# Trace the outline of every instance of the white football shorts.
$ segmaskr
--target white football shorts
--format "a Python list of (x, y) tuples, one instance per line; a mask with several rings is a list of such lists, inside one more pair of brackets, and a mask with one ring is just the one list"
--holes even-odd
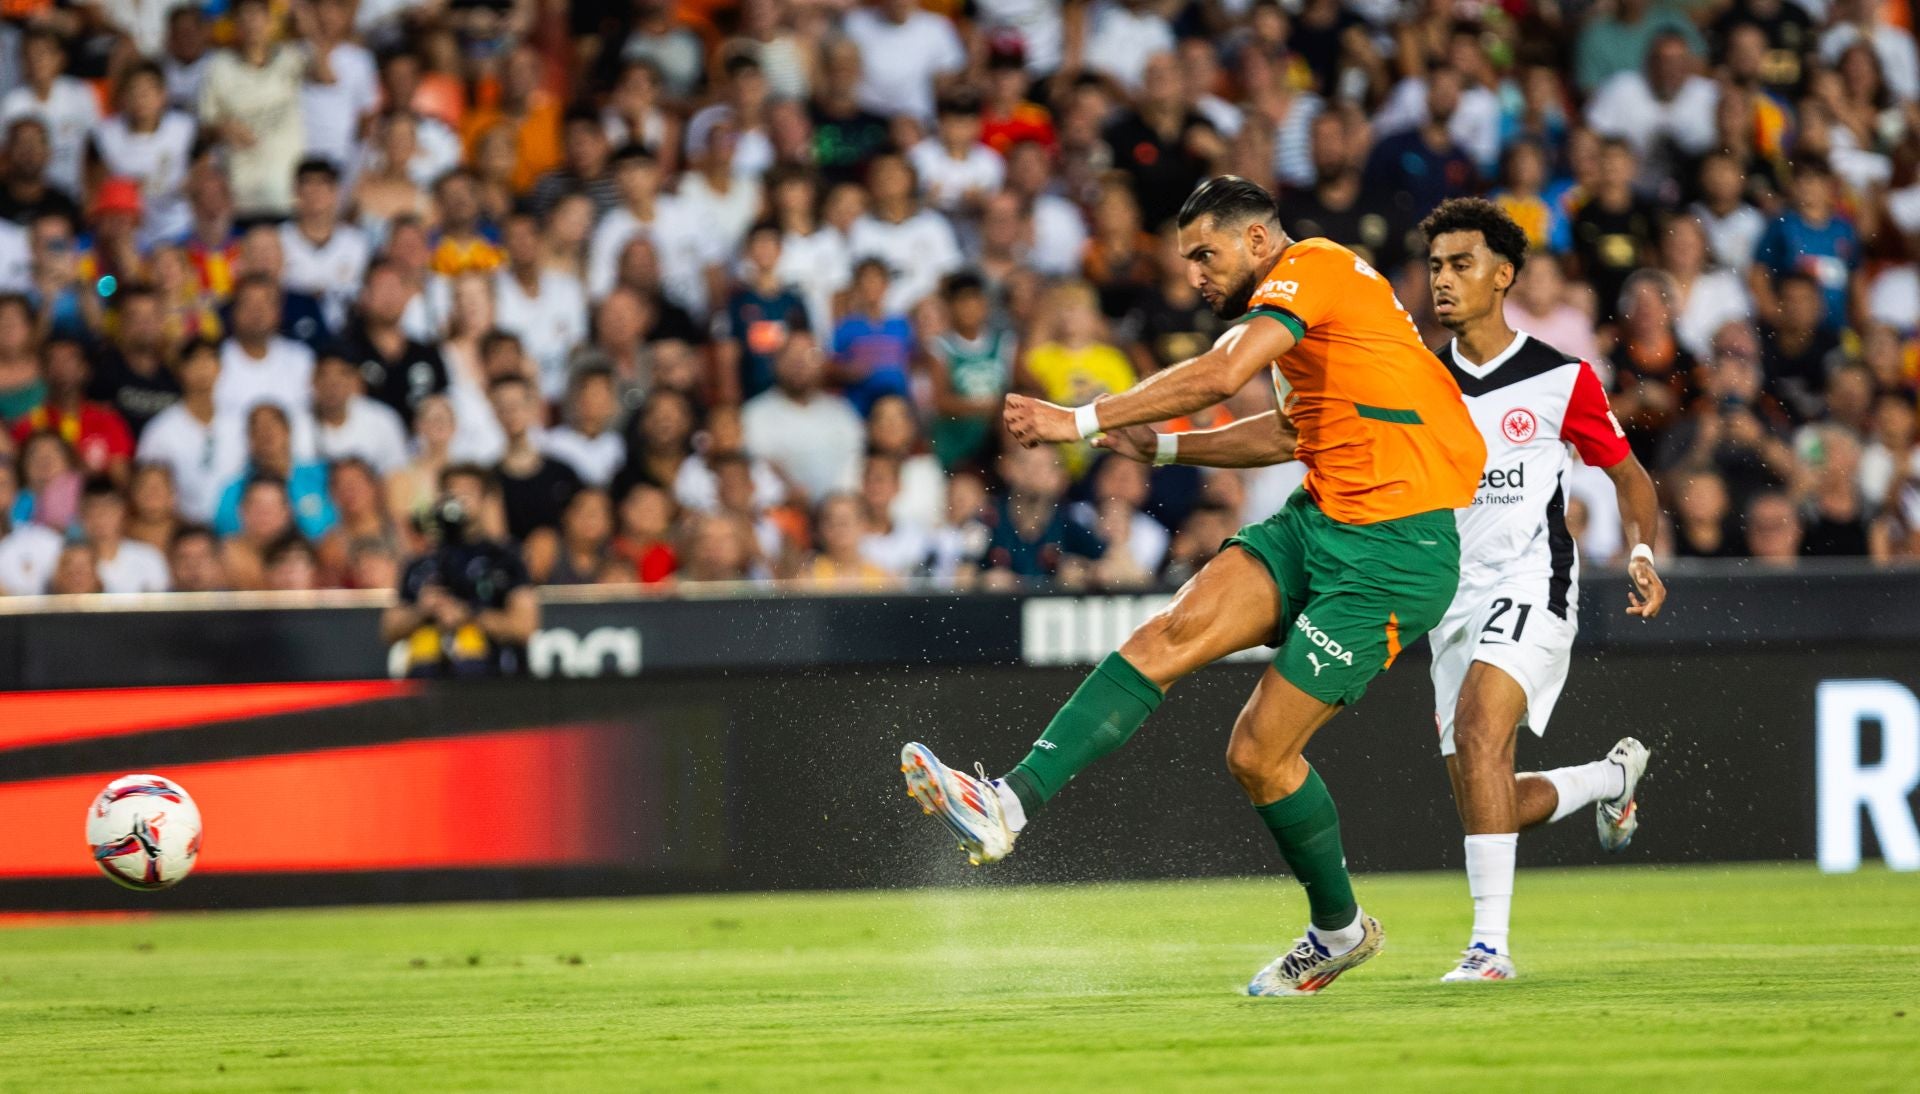
[(1521, 724), (1542, 736), (1565, 683), (1577, 628), (1577, 604), (1570, 604), (1566, 620), (1547, 610), (1547, 576), (1523, 578), (1504, 576), (1489, 587), (1461, 589), (1440, 623), (1428, 634), (1432, 655), (1431, 668), (1441, 755), (1454, 755), (1454, 721), (1462, 685), (1472, 662), (1485, 662), (1507, 673), (1522, 687), (1527, 699), (1527, 711)]

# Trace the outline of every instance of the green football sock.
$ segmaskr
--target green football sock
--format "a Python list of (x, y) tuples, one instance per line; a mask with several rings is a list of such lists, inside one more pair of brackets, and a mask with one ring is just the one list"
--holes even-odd
[(1109, 654), (1056, 714), (1029, 755), (1002, 780), (1014, 791), (1029, 818), (1086, 766), (1120, 748), (1164, 699), (1164, 693), (1117, 652)]
[(1273, 835), (1280, 853), (1308, 895), (1312, 925), (1322, 930), (1339, 930), (1352, 925), (1358, 910), (1345, 863), (1336, 806), (1318, 772), (1310, 769), (1307, 779), (1295, 793), (1256, 809)]

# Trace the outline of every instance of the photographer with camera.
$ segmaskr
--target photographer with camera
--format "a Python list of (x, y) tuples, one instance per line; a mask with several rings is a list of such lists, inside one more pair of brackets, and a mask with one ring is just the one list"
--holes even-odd
[(526, 671), (526, 647), (540, 623), (540, 607), (524, 564), (515, 547), (487, 536), (480, 517), (495, 487), (491, 473), (474, 465), (453, 465), (441, 472), (439, 497), (420, 522), (432, 548), (405, 564), (398, 591), (399, 602), (386, 609), (382, 617), (381, 634), (385, 643), (407, 642), (408, 677), (472, 677), (520, 675)]

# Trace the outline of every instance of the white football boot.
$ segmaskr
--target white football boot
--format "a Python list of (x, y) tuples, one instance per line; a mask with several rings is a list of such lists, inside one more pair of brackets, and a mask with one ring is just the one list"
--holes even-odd
[(1513, 980), (1517, 978), (1517, 972), (1510, 956), (1492, 950), (1480, 943), (1473, 943), (1463, 954), (1459, 965), (1441, 978), (1443, 983), (1452, 983)]
[(1294, 996), (1315, 994), (1341, 975), (1381, 952), (1384, 945), (1384, 933), (1376, 918), (1362, 914), (1363, 938), (1350, 950), (1335, 957), (1314, 939), (1311, 932), (1297, 940), (1292, 950), (1276, 959), (1254, 976), (1245, 991), (1251, 996)]
[(1596, 824), (1599, 842), (1603, 848), (1611, 852), (1621, 851), (1629, 845), (1639, 825), (1636, 797), (1637, 785), (1644, 775), (1650, 756), (1649, 750), (1635, 738), (1625, 737), (1618, 741), (1605, 759), (1622, 767), (1624, 791), (1619, 797), (1599, 802), (1596, 807)]
[(1011, 852), (1017, 834), (1009, 825), (996, 787), (981, 774), (979, 778), (942, 764), (927, 746), (914, 742), (902, 748), (901, 766), (910, 796), (916, 799), (926, 813), (937, 815), (959, 841), (960, 849), (967, 852), (969, 863), (974, 866), (998, 861)]

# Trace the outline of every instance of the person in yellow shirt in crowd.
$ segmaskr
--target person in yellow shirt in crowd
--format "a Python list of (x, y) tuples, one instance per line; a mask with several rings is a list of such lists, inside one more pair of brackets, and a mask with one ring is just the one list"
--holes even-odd
[[(1071, 282), (1052, 289), (1045, 312), (1056, 323), (1052, 334), (1027, 351), (1024, 364), (1029, 383), (1046, 401), (1071, 408), (1089, 404), (1099, 396), (1126, 391), (1139, 379), (1126, 353), (1103, 339), (1103, 324), (1094, 290), (1084, 282)], [(1069, 471), (1077, 478), (1091, 465), (1091, 450), (1083, 441), (1062, 447)]]

